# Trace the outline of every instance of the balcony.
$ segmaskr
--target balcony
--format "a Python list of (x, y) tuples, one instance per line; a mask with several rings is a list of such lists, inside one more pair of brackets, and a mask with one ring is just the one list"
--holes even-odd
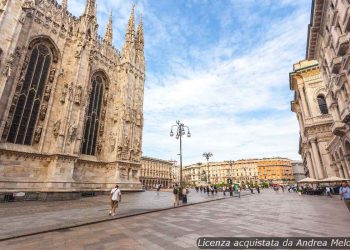
[(342, 34), (344, 35), (339, 36), (336, 44), (336, 48), (335, 51), (338, 56), (342, 56), (345, 55), (349, 47), (349, 40), (347, 36), (347, 34)]
[(331, 129), (332, 133), (337, 136), (341, 136), (345, 135), (346, 131), (346, 126), (343, 122), (339, 121), (336, 121), (332, 124)]
[(339, 73), (341, 67), (342, 57), (338, 57), (340, 56), (333, 58), (331, 65), (331, 67), (332, 73), (337, 74)]

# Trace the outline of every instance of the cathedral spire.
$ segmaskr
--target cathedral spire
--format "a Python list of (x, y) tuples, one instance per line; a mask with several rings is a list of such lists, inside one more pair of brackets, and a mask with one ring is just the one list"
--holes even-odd
[(68, 2), (67, 4), (68, 0), (62, 0), (62, 4), (60, 5), (62, 5), (62, 9), (66, 11), (67, 9)]
[(127, 30), (125, 39), (125, 43), (126, 43), (130, 44), (134, 42), (135, 34), (135, 24), (134, 9), (135, 5), (133, 3), (131, 13), (129, 18)]
[(84, 15), (89, 16), (96, 16), (96, 5), (95, 0), (87, 0), (85, 8)]
[(137, 31), (137, 37), (136, 35), (137, 40), (136, 41), (138, 50), (139, 50), (143, 51), (144, 47), (144, 38), (143, 29), (142, 14), (141, 14), (139, 23)]
[(106, 31), (104, 39), (105, 43), (109, 45), (112, 45), (113, 37), (113, 31), (112, 26), (113, 20), (112, 15), (112, 11), (110, 11), (110, 15), (108, 25), (107, 23)]

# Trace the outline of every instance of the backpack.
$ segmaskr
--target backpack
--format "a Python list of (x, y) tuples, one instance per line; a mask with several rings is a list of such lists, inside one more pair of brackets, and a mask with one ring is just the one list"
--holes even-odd
[(174, 188), (173, 190), (173, 194), (178, 194), (178, 188)]

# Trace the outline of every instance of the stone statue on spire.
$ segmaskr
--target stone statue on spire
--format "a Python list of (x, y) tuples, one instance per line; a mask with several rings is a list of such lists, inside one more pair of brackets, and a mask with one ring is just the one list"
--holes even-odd
[(62, 0), (62, 5), (61, 3), (62, 6), (62, 8), (65, 12), (67, 10), (68, 2), (68, 0)]
[(138, 26), (136, 38), (137, 50), (142, 51), (143, 51), (144, 47), (144, 40), (143, 27), (142, 16), (141, 14), (139, 24)]
[(134, 43), (135, 33), (135, 23), (134, 10), (135, 4), (133, 4), (132, 7), (131, 13), (129, 18), (127, 30), (125, 39), (125, 43), (129, 44), (133, 44)]
[(112, 45), (113, 39), (113, 30), (112, 23), (113, 25), (112, 10), (110, 13), (109, 21), (106, 28), (106, 34), (105, 32), (104, 42), (109, 45)]
[(87, 0), (85, 8), (84, 15), (89, 16), (91, 17), (96, 16), (96, 1), (94, 0)]

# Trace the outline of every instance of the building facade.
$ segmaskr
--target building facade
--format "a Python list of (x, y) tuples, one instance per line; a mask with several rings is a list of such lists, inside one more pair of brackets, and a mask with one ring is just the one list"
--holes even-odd
[(283, 158), (271, 158), (269, 159), (261, 159), (257, 161), (258, 173), (258, 177), (260, 181), (276, 183), (285, 183), (294, 181), (294, 178), (292, 168), (291, 160)]
[(169, 161), (162, 160), (154, 158), (146, 157), (142, 157), (141, 160), (141, 164), (140, 181), (144, 187), (149, 188), (154, 188), (158, 184), (163, 185), (161, 186), (167, 188), (172, 186), (172, 173), (173, 163)]
[(180, 182), (180, 166), (176, 164), (176, 161), (170, 161), (173, 163), (172, 170), (172, 183), (173, 185), (181, 183)]
[(293, 72), (290, 73), (290, 89), (294, 91), (294, 99), (291, 103), (291, 110), (296, 113), (299, 124), (300, 131), (299, 152), (307, 169), (307, 175), (316, 179), (323, 179), (328, 176), (335, 175), (334, 170), (331, 166), (331, 156), (327, 149), (330, 142), (333, 138), (332, 130), (333, 118), (327, 106), (326, 95), (326, 87), (322, 79), (317, 61), (313, 60), (303, 60), (293, 65)]
[(305, 178), (306, 178), (306, 168), (303, 161), (293, 161), (291, 162), (293, 175), (296, 182), (297, 182)]
[[(311, 20), (309, 26), (306, 53), (306, 60), (316, 60), (319, 66), (323, 83), (325, 87), (324, 94), (327, 108), (332, 117), (332, 122), (330, 129), (333, 136), (326, 146), (326, 149), (330, 156), (330, 166), (329, 169), (327, 163), (323, 163), (322, 169), (326, 171), (314, 172), (315, 176), (320, 179), (325, 177), (336, 176), (344, 178), (350, 178), (350, 105), (350, 101), (349, 97), (350, 91), (350, 48), (349, 44), (350, 34), (350, 2), (346, 0), (312, 0)], [(310, 158), (309, 162), (314, 160), (313, 164), (316, 165), (318, 160)]]
[(196, 185), (206, 185), (208, 181), (212, 184), (230, 183), (230, 181), (233, 183), (258, 183), (262, 181), (280, 182), (287, 181), (294, 181), (291, 165), (291, 160), (283, 158), (267, 158), (265, 159), (245, 159), (234, 161), (213, 162), (205, 163), (198, 163), (184, 167), (183, 175), (187, 184)]
[(6, 0), (0, 2), (0, 136), (0, 187), (1, 191), (52, 192), (71, 192), (91, 190), (100, 191), (107, 191), (117, 183), (125, 190), (141, 190), (141, 185), (139, 181), (143, 123), (143, 100), (145, 73), (143, 26), (141, 21), (135, 31), (134, 7), (129, 18), (123, 49), (119, 52), (113, 45), (112, 14), (103, 38), (98, 36), (98, 25), (96, 17), (96, 0), (86, 0), (85, 12), (77, 18), (67, 11), (67, 0), (63, 0), (61, 5), (55, 1), (19, 0), (14, 1)]

